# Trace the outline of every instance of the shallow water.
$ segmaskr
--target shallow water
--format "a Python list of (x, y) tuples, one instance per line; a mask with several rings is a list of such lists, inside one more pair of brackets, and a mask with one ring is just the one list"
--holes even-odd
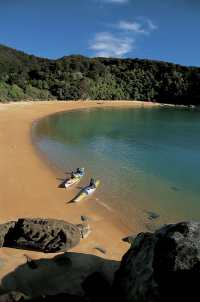
[(200, 112), (191, 110), (168, 108), (137, 108), (127, 109), (99, 108), (97, 109), (87, 109), (56, 114), (45, 118), (38, 122), (34, 128), (36, 143), (40, 150), (45, 153), (51, 162), (64, 172), (79, 166), (86, 168), (87, 174), (85, 182), (92, 176), (101, 180), (101, 185), (95, 197), (120, 213), (129, 225), (136, 219), (134, 218), (136, 207), (141, 218), (145, 215), (146, 211), (152, 211), (159, 214), (161, 223), (189, 219), (200, 219)]

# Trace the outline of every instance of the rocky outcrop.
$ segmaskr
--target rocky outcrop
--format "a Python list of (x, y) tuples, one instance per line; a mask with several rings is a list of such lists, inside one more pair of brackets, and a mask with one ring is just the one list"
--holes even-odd
[(130, 248), (123, 258), (119, 269), (116, 274), (114, 285), (114, 291), (116, 296), (115, 301), (132, 302), (149, 302), (182, 301), (196, 301), (192, 297), (199, 296), (200, 262), (200, 222), (183, 222), (178, 224), (168, 225), (163, 227), (154, 233), (142, 233), (137, 236)]
[(15, 222), (11, 222), (1, 225), (0, 226), (0, 246), (16, 248), (33, 250), (47, 253), (58, 252), (66, 251), (78, 244), (80, 240), (81, 235), (80, 231), (80, 227), (67, 222), (61, 220), (51, 219), (27, 219), (22, 218)]
[[(93, 255), (77, 253), (65, 253), (57, 256), (52, 259), (44, 259), (34, 260), (27, 258), (27, 263), (21, 265), (2, 279), (0, 285), (0, 292), (6, 294), (4, 298), (14, 299), (20, 295), (25, 295), (25, 298), (33, 298), (40, 302), (57, 301), (80, 301), (99, 302), (103, 301), (128, 302), (158, 302), (181, 301), (198, 301), (199, 291), (200, 269), (200, 222), (184, 222), (176, 224), (167, 225), (153, 233), (142, 233), (136, 236), (136, 238), (131, 237), (131, 246), (128, 252), (124, 256), (119, 267), (119, 262), (104, 259)], [(44, 232), (50, 232), (51, 227), (61, 229), (66, 233), (68, 223), (61, 221), (47, 220), (41, 224), (41, 219), (39, 224), (44, 226)], [(34, 233), (32, 229), (33, 220), (26, 219), (26, 221), (16, 222), (22, 225), (23, 232), (19, 238), (19, 242), (23, 242), (22, 237), (30, 233), (35, 236), (36, 228)], [(40, 237), (41, 242), (47, 242), (45, 238)], [(8, 238), (6, 233), (4, 244)], [(22, 229), (18, 226), (16, 232)], [(80, 229), (76, 226), (79, 232), (80, 238)], [(7, 228), (4, 227), (2, 233)], [(57, 240), (59, 248), (59, 238)], [(41, 281), (46, 279), (46, 283)], [(12, 228), (16, 226), (11, 224)]]

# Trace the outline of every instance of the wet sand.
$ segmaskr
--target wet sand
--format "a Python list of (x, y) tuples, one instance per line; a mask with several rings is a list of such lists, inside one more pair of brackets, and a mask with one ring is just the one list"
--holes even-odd
[[(62, 219), (74, 223), (79, 223), (81, 214), (89, 217), (92, 233), (71, 251), (80, 253), (96, 255), (107, 259), (120, 260), (123, 255), (128, 249), (130, 245), (120, 240), (124, 237), (133, 233), (137, 233), (140, 229), (136, 222), (130, 229), (119, 220), (117, 214), (102, 204), (98, 204), (92, 196), (79, 204), (67, 204), (66, 201), (73, 197), (77, 190), (73, 189), (67, 190), (58, 188), (60, 180), (64, 175), (60, 175), (59, 172), (50, 168), (45, 160), (42, 160), (32, 143), (31, 132), (31, 128), (33, 123), (44, 116), (58, 112), (76, 109), (104, 106), (119, 106), (134, 107), (155, 106), (155, 104), (150, 103), (123, 101), (108, 101), (104, 102), (98, 101), (52, 102), (39, 102), (0, 104), (0, 180), (1, 184), (0, 197), (0, 223), (18, 219), (18, 217), (36, 217)], [(56, 256), (51, 254), (46, 254), (20, 250), (2, 248), (0, 251), (0, 279), (21, 264), (26, 262), (25, 254), (35, 259), (44, 258), (50, 258)], [(99, 247), (106, 250), (105, 254), (98, 250)]]

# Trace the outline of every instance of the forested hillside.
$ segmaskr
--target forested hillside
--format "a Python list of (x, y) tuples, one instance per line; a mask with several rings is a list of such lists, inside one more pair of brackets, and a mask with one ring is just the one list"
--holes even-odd
[(186, 67), (164, 62), (135, 59), (88, 58), (83, 56), (69, 56), (56, 60), (52, 60), (35, 57), (2, 45), (0, 45), (0, 102), (27, 100), (44, 100), (51, 99), (68, 100), (72, 99), (111, 100), (117, 99), (154, 101), (166, 103), (181, 104), (188, 104), (200, 105), (200, 68), (192, 67)]

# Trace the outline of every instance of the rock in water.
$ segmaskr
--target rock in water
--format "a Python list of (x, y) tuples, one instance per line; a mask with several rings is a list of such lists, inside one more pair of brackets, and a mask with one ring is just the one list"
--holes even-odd
[[(1, 225), (0, 230), (4, 230), (0, 234), (1, 241), (3, 242), (2, 246), (24, 249), (40, 251), (45, 253), (60, 252), (65, 251), (73, 247), (79, 243), (80, 239), (80, 231), (77, 226), (67, 222), (61, 220), (51, 219), (38, 219), (40, 218), (32, 219), (26, 219), (21, 218), (17, 222), (11, 223), (9, 228), (5, 227), (9, 224)], [(7, 231), (7, 233), (5, 232), (5, 228)]]
[(197, 301), (191, 297), (199, 297), (200, 262), (200, 222), (182, 222), (177, 224), (167, 225), (158, 230), (154, 233), (142, 233), (138, 235), (128, 252), (123, 257), (120, 267), (115, 276), (114, 289), (116, 296), (116, 301), (131, 302), (144, 302)]
[(159, 218), (160, 215), (154, 212), (148, 211), (147, 210), (148, 218), (149, 220), (153, 220)]

